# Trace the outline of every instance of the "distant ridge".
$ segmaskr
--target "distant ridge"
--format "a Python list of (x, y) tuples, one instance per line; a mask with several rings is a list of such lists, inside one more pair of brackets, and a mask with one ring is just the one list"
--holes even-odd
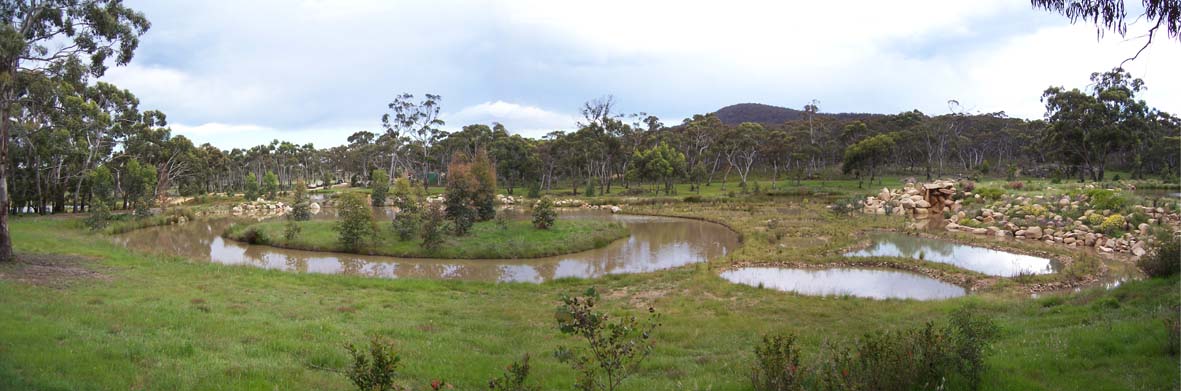
[[(734, 125), (746, 122), (753, 122), (768, 125), (779, 125), (785, 122), (807, 119), (806, 113), (801, 110), (756, 103), (742, 103), (723, 107), (714, 113), (722, 123), (729, 125)], [(883, 114), (857, 113), (825, 113), (821, 112), (816, 115), (846, 119), (859, 119), (879, 116)]]

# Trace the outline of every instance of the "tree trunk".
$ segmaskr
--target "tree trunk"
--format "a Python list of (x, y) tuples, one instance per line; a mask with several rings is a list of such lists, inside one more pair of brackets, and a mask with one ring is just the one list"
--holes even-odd
[(10, 110), (11, 106), (5, 105), (0, 111), (0, 146), (0, 263), (14, 261), (14, 257), (12, 249), (11, 237), (9, 232), (8, 219), (10, 200), (8, 189), (8, 175), (9, 159), (8, 152), (10, 117)]

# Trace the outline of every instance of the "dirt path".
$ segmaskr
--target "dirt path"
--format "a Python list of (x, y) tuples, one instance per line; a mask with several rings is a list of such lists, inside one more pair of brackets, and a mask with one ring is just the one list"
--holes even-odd
[(109, 280), (110, 277), (92, 269), (96, 260), (83, 257), (67, 255), (17, 253), (16, 262), (5, 264), (0, 264), (0, 280), (13, 281), (27, 284), (50, 287), (59, 289), (64, 288), (75, 282), (89, 280)]

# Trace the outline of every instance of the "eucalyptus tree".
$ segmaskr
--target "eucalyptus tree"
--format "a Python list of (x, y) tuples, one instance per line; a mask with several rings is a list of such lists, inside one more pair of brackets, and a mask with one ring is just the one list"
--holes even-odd
[(746, 192), (748, 178), (759, 152), (761, 140), (766, 130), (761, 124), (747, 122), (741, 124), (727, 133), (723, 146), (724, 155), (730, 167), (736, 171), (740, 177), (742, 190)]
[[(421, 168), (422, 182), (424, 190), (429, 184), (431, 147), (440, 139), (440, 129), (445, 123), (439, 116), (441, 108), (441, 96), (432, 94), (425, 94), (421, 101), (415, 102), (414, 94), (404, 93), (397, 96), (388, 106), (390, 112), (382, 115), (382, 124), (388, 134), (393, 140), (408, 136), (418, 149)], [(390, 148), (390, 159), (391, 175), (393, 175), (392, 168), (399, 157), (397, 153), (397, 145)]]

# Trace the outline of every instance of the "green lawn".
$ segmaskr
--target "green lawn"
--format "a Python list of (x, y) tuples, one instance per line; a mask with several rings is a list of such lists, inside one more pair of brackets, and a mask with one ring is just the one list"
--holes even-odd
[(1091, 289), (1065, 296), (1036, 299), (988, 294), (934, 302), (807, 297), (727, 283), (705, 264), (639, 275), (614, 275), (594, 280), (562, 280), (536, 285), (394, 279), (291, 273), (143, 255), (126, 250), (106, 237), (81, 230), (75, 220), (55, 218), (16, 218), (12, 224), (15, 244), (21, 253), (74, 254), (93, 258), (78, 265), (102, 276), (74, 278), (67, 283), (39, 284), (21, 277), (47, 271), (24, 263), (0, 266), (0, 389), (311, 389), (350, 390), (349, 381), (337, 372), (348, 364), (344, 344), (363, 343), (377, 334), (394, 340), (405, 364), (401, 379), (419, 391), (439, 377), (461, 390), (481, 388), (521, 354), (531, 353), (534, 379), (546, 389), (571, 389), (574, 374), (550, 354), (558, 345), (578, 343), (556, 331), (553, 315), (560, 295), (595, 286), (604, 294), (604, 308), (618, 314), (653, 306), (665, 316), (654, 337), (658, 347), (636, 377), (624, 383), (627, 390), (701, 389), (746, 390), (755, 341), (767, 332), (790, 331), (798, 334), (806, 357), (811, 357), (823, 341), (851, 338), (869, 331), (920, 326), (970, 302), (997, 320), (1003, 332), (988, 357), (985, 389), (1059, 390), (1066, 389), (1175, 389), (1179, 386), (1178, 357), (1166, 354), (1165, 318), (1177, 316), (1181, 292), (1178, 278), (1131, 282), (1109, 291)]
[[(496, 259), (533, 258), (572, 253), (606, 246), (611, 242), (628, 236), (628, 229), (619, 223), (594, 220), (558, 220), (554, 226), (548, 229), (536, 229), (528, 220), (509, 220), (503, 228), (493, 221), (487, 221), (474, 224), (469, 234), (461, 237), (447, 235), (444, 243), (436, 250), (432, 251), (421, 247), (421, 240), (416, 237), (403, 242), (388, 224), (378, 224), (376, 239), (366, 248), (360, 251), (367, 254), (407, 257), (419, 257), (470, 259)], [(255, 243), (303, 250), (345, 252), (349, 251), (339, 244), (338, 233), (333, 229), (335, 221), (318, 220), (299, 222), (301, 233), (291, 241), (284, 237), (285, 222), (267, 222), (248, 225), (234, 225), (225, 235), (235, 240), (246, 241), (249, 230), (257, 233)]]

